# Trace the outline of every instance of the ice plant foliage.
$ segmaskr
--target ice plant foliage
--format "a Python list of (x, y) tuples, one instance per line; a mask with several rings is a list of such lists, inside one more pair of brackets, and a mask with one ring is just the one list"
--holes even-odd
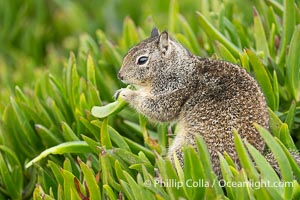
[[(191, 16), (185, 13), (182, 4), (175, 0), (171, 0), (168, 6), (168, 18), (164, 18), (168, 30), (172, 35), (194, 53), (200, 56), (213, 57), (236, 63), (251, 73), (258, 82), (267, 100), (270, 116), (270, 130), (266, 130), (258, 125), (255, 126), (278, 162), (282, 177), (279, 177), (263, 156), (251, 145), (240, 138), (238, 132), (234, 131), (234, 140), (237, 153), (240, 159), (242, 168), (238, 169), (227, 153), (219, 153), (223, 180), (218, 180), (212, 169), (210, 157), (205, 143), (200, 136), (197, 140), (197, 151), (188, 146), (184, 148), (184, 170), (180, 166), (179, 161), (175, 159), (175, 166), (163, 158), (169, 143), (173, 139), (168, 135), (177, 129), (171, 124), (155, 124), (138, 115), (121, 100), (115, 101), (112, 96), (116, 90), (125, 86), (116, 78), (124, 53), (133, 45), (144, 38), (156, 23), (148, 21), (138, 28), (130, 17), (124, 19), (122, 36), (112, 39), (104, 31), (98, 30), (94, 37), (83, 33), (79, 38), (79, 45), (76, 55), (72, 52), (60, 73), (52, 71), (40, 73), (34, 85), (26, 89), (16, 86), (13, 95), (0, 106), (0, 199), (86, 199), (96, 200), (103, 199), (250, 199), (300, 199), (300, 170), (287, 149), (299, 149), (300, 115), (300, 43), (300, 3), (293, 0), (284, 0), (282, 4), (274, 0), (247, 2), (237, 1), (201, 0), (200, 7), (190, 6), (191, 2), (186, 4), (195, 15)], [(59, 56), (54, 54), (50, 59)], [(160, 2), (155, 2), (159, 8)]]

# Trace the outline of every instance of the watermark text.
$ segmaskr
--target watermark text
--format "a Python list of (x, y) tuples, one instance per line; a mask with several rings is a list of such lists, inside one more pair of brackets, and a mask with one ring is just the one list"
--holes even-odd
[(170, 187), (179, 189), (180, 188), (185, 187), (189, 188), (194, 187), (194, 188), (199, 187), (212, 187), (216, 186), (216, 184), (221, 187), (250, 187), (254, 189), (257, 189), (271, 187), (275, 188), (292, 187), (294, 186), (294, 184), (291, 180), (291, 182), (282, 182), (284, 181), (275, 182), (260, 180), (262, 181), (231, 181), (219, 180), (217, 179), (212, 182), (210, 182), (206, 180), (200, 179), (198, 180), (188, 179), (184, 181), (179, 181), (175, 179), (169, 179), (165, 181), (160, 180), (156, 178), (152, 184), (151, 181), (147, 180), (145, 181), (145, 185), (148, 186), (152, 185), (156, 186), (160, 185), (166, 187)]

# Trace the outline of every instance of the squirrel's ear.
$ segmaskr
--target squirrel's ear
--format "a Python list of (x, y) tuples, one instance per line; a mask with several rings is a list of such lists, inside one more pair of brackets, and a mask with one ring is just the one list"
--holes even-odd
[(169, 42), (169, 36), (167, 32), (165, 31), (163, 32), (162, 32), (159, 38), (159, 46), (163, 53), (164, 53), (168, 50)]
[(159, 36), (159, 30), (155, 27), (154, 27), (151, 32), (151, 34), (150, 38), (153, 38)]

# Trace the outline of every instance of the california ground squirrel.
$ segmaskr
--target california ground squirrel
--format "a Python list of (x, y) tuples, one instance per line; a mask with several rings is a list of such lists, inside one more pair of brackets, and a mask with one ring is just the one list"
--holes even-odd
[(268, 129), (269, 116), (265, 99), (256, 81), (243, 69), (238, 66), (228, 62), (199, 57), (194, 55), (185, 48), (179, 43), (170, 37), (167, 32), (159, 33), (158, 29), (153, 29), (150, 37), (131, 48), (124, 58), (123, 63), (118, 75), (119, 79), (126, 83), (135, 85), (139, 87), (136, 91), (127, 88), (119, 90), (115, 95), (120, 96), (138, 111), (152, 119), (162, 122), (167, 122), (174, 121), (178, 122), (179, 130), (168, 153), (168, 157), (173, 161), (173, 154), (176, 154), (183, 167), (183, 155), (182, 148), (185, 144), (190, 145), (196, 148), (196, 141), (195, 137), (200, 134), (204, 138), (211, 156), (214, 170), (219, 177), (221, 177), (221, 173), (218, 156), (218, 152), (223, 153), (226, 151), (234, 161), (238, 163), (238, 158), (235, 150), (232, 131), (235, 128), (243, 139), (245, 138), (262, 153), (266, 144), (252, 124), (255, 122)]

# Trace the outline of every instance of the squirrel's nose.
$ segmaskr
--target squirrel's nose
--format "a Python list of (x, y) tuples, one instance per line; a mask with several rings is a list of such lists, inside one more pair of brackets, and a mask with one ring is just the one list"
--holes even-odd
[(123, 80), (123, 76), (119, 71), (118, 73), (118, 78), (121, 80)]

